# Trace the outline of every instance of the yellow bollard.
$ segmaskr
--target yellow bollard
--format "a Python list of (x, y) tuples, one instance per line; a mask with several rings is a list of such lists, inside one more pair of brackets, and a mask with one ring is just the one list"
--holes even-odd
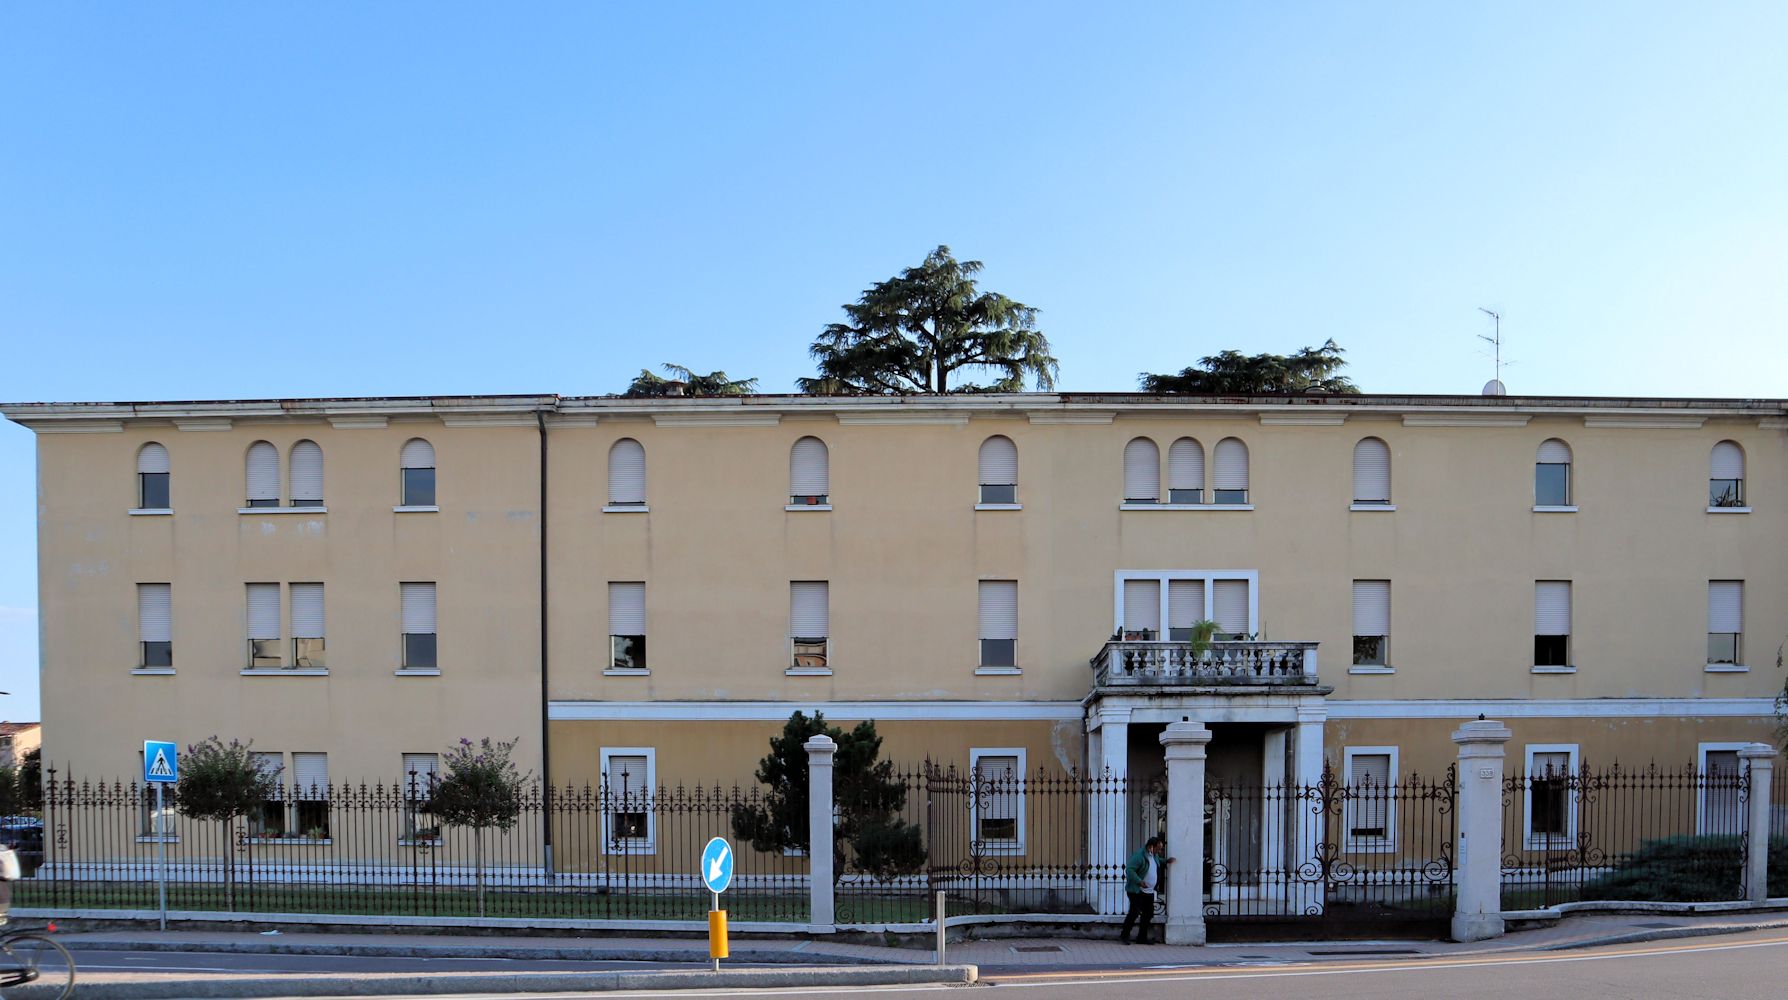
[(708, 916), (710, 939), (710, 958), (717, 961), (729, 957), (727, 930), (727, 916), (726, 911), (717, 909), (709, 911)]

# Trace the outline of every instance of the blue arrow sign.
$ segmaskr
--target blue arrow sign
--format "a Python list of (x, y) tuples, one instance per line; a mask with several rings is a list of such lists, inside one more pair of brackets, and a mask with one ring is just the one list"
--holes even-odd
[(178, 779), (178, 763), (177, 746), (174, 742), (154, 741), (145, 741), (143, 755), (144, 779), (145, 783), (176, 783)]
[(710, 891), (717, 894), (722, 893), (729, 887), (734, 871), (734, 854), (729, 844), (724, 838), (716, 837), (708, 842), (702, 853), (700, 864), (700, 874), (704, 883)]

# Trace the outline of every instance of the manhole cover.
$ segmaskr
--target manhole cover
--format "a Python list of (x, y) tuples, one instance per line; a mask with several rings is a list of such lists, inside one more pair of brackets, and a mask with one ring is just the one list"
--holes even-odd
[(1670, 922), (1647, 922), (1630, 925), (1634, 927), (1648, 929), (1665, 929), (1683, 926), (1682, 924)]
[(1316, 956), (1381, 956), (1414, 955), (1422, 954), (1419, 950), (1413, 949), (1347, 949), (1345, 950), (1311, 950), (1307, 953)]
[(1041, 945), (1037, 946), (1013, 946), (1011, 950), (1020, 953), (1058, 953), (1064, 951), (1063, 947), (1056, 945)]

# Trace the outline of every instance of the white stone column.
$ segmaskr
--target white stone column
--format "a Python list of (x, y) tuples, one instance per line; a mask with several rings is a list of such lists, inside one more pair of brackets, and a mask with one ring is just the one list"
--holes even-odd
[(1212, 737), (1210, 730), (1200, 723), (1179, 722), (1168, 725), (1161, 735), (1168, 775), (1168, 831), (1167, 854), (1176, 860), (1166, 868), (1167, 910), (1164, 939), (1166, 944), (1201, 945), (1206, 944), (1203, 891), (1204, 850), (1203, 831), (1207, 745)]
[(1089, 805), (1088, 813), (1096, 874), (1090, 889), (1090, 902), (1097, 913), (1122, 915), (1127, 909), (1122, 870), (1129, 853), (1127, 822), (1129, 809), (1128, 780), (1128, 709), (1100, 709), (1099, 757), (1092, 761), (1090, 781), (1098, 791)]
[(837, 744), (828, 736), (820, 733), (803, 744), (808, 754), (809, 780), (809, 800), (810, 922), (813, 930), (828, 933), (835, 930), (834, 809), (833, 767)]
[[(1286, 827), (1287, 812), (1283, 799), (1276, 800), (1270, 793), (1262, 796), (1262, 815), (1259, 819), (1262, 833), (1261, 850), (1261, 866), (1264, 873), (1283, 871), (1288, 834)], [(1274, 729), (1265, 733), (1263, 740), (1263, 787), (1284, 789), (1287, 783), (1286, 754), (1287, 741), (1291, 733), (1289, 729)]]
[(1768, 898), (1768, 860), (1772, 813), (1773, 770), (1777, 748), (1765, 743), (1753, 743), (1737, 751), (1742, 766), (1749, 765), (1747, 825), (1745, 876), (1746, 899), (1759, 904)]
[(1451, 737), (1458, 746), (1458, 823), (1456, 905), (1450, 934), (1455, 941), (1466, 942), (1498, 937), (1504, 933), (1501, 897), (1503, 783), (1507, 742), (1513, 733), (1499, 721), (1481, 719), (1463, 724)]
[[(1284, 863), (1291, 872), (1320, 869), (1316, 847), (1324, 838), (1325, 826), (1331, 819), (1311, 809), (1312, 801), (1297, 799), (1300, 788), (1314, 793), (1323, 778), (1325, 757), (1326, 704), (1320, 700), (1296, 706), (1294, 756), (1295, 780), (1286, 793), (1294, 801), (1294, 819), (1291, 830), (1292, 844)], [(1292, 878), (1285, 881), (1289, 898), (1286, 904), (1291, 913), (1321, 914), (1324, 904), (1323, 886), (1319, 883)]]

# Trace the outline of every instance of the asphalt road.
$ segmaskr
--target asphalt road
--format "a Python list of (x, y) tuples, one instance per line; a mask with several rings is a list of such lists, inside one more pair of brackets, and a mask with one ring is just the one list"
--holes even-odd
[(565, 972), (687, 969), (704, 967), (702, 963), (650, 963), (646, 962), (515, 960), (496, 958), (425, 958), (242, 954), (207, 952), (149, 952), (80, 949), (73, 954), (80, 973), (184, 973), (260, 975), (302, 973), (314, 974), (329, 973)]

